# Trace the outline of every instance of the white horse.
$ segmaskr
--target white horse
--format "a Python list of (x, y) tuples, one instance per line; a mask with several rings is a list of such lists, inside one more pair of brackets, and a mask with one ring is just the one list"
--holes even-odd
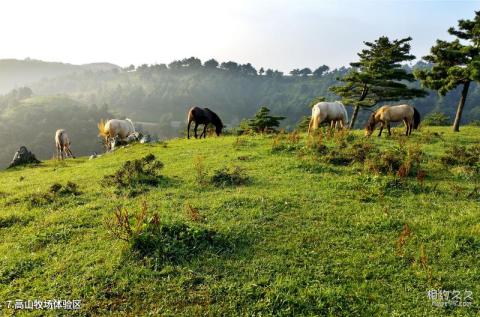
[(312, 107), (312, 114), (311, 119), (309, 125), (308, 134), (310, 134), (310, 131), (318, 128), (320, 124), (326, 122), (330, 122), (332, 128), (338, 124), (339, 122), (342, 129), (347, 125), (348, 119), (348, 115), (345, 107), (342, 103), (335, 101), (337, 102), (320, 102), (316, 104)]
[(126, 142), (128, 137), (132, 134), (136, 133), (133, 122), (128, 118), (124, 120), (114, 119), (108, 120), (105, 124), (103, 118), (98, 125), (99, 132), (99, 136), (103, 137), (107, 146), (109, 145), (111, 140), (117, 137), (122, 141)]
[(65, 130), (61, 129), (60, 129), (55, 132), (56, 153), (56, 158), (59, 159), (61, 158), (62, 160), (70, 155), (72, 158), (76, 158), (73, 154), (70, 149), (70, 145), (71, 143), (69, 138)]

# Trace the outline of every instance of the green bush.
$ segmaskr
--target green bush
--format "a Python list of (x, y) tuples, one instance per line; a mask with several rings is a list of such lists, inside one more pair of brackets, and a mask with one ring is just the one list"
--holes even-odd
[(434, 112), (425, 116), (425, 117), (422, 122), (422, 125), (429, 126), (445, 126), (450, 125), (450, 117), (443, 113), (439, 112)]
[(231, 168), (224, 168), (215, 171), (210, 180), (211, 184), (218, 187), (236, 186), (245, 184), (248, 182), (248, 178), (243, 169), (237, 166)]

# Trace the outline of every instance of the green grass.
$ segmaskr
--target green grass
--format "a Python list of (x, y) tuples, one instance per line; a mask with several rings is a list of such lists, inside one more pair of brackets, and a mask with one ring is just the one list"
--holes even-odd
[[(463, 167), (443, 167), (440, 158), (449, 144), (475, 145), (479, 143), (480, 128), (464, 127), (460, 133), (451, 133), (450, 128), (432, 127), (412, 134), (406, 145), (419, 144), (426, 155), (420, 166), (428, 174), (422, 186), (413, 175), (404, 181), (406, 186), (390, 190), (387, 186), (394, 176), (374, 175), (358, 163), (346, 166), (328, 164), (305, 148), (306, 136), (301, 134), (300, 143), (283, 150), (272, 151), (274, 136), (230, 136), (200, 140), (175, 139), (163, 144), (130, 146), (96, 159), (79, 158), (62, 162), (47, 161), (37, 167), (19, 168), (0, 172), (0, 304), (14, 299), (82, 299), (82, 309), (73, 313), (79, 316), (112, 314), (129, 316), (186, 315), (263, 315), (402, 316), (475, 315), (479, 312), (480, 280), (480, 253), (479, 194), (474, 194), (480, 178)], [(145, 200), (149, 216), (158, 213), (161, 224), (182, 224), (221, 236), (222, 247), (204, 247), (174, 261), (161, 261), (135, 256), (129, 243), (113, 238), (105, 224), (119, 206), (135, 214)], [(126, 160), (139, 159), (151, 153), (163, 163), (162, 181), (134, 196), (122, 195), (113, 187), (104, 184), (104, 176), (114, 174)], [(472, 307), (433, 307), (426, 293), (432, 289), (473, 291)], [(241, 186), (216, 186), (209, 181), (215, 171), (239, 166), (248, 178)], [(79, 194), (50, 194), (50, 188), (55, 182), (65, 186), (69, 181), (78, 185)], [(382, 149), (398, 146), (398, 137), (371, 138)], [(17, 315), (54, 315), (64, 311), (18, 311)], [(198, 210), (201, 220), (195, 219), (189, 213), (187, 205)], [(206, 172), (203, 182), (198, 179), (198, 161)], [(401, 238), (405, 223), (411, 232)], [(325, 141), (330, 148), (336, 147), (334, 141)], [(12, 311), (4, 307), (0, 312), (9, 315)], [(50, 199), (33, 199), (47, 195)], [(356, 130), (357, 140), (362, 133)]]

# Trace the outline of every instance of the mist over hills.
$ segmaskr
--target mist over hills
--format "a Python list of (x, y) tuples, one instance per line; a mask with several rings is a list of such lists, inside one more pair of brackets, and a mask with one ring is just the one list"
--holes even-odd
[[(228, 127), (236, 127), (242, 119), (252, 117), (261, 105), (271, 109), (273, 114), (286, 116), (282, 126), (292, 130), (303, 116), (309, 115), (309, 104), (316, 96), (323, 96), (330, 100), (339, 99), (329, 91), (329, 87), (338, 83), (337, 78), (342, 76), (350, 69), (344, 68), (330, 70), (324, 65), (313, 71), (309, 69), (293, 70), (289, 76), (272, 69), (256, 69), (250, 64), (239, 64), (232, 61), (220, 63), (212, 59), (205, 62), (193, 57), (166, 64), (146, 65), (123, 68), (107, 63), (77, 65), (29, 60), (0, 60), (0, 89), (16, 88), (0, 96), (0, 167), (5, 166), (12, 157), (15, 150), (22, 144), (30, 148), (42, 159), (50, 158), (53, 153), (53, 134), (57, 128), (66, 128), (71, 136), (73, 152), (77, 155), (88, 155), (100, 149), (96, 124), (102, 118), (131, 118), (140, 129), (163, 138), (179, 136), (185, 125), (185, 118), (188, 108), (194, 105), (207, 106), (217, 112)], [(417, 107), (423, 116), (432, 111), (443, 112), (453, 118), (460, 90), (454, 90), (442, 98), (432, 91), (427, 97), (408, 101)], [(475, 83), (471, 90), (463, 118), (465, 122), (480, 119), (480, 91)], [(357, 127), (361, 127), (369, 112), (365, 111), (360, 113)], [(424, 63), (412, 67), (426, 67)], [(420, 86), (416, 81), (413, 86)]]
[(6, 93), (15, 88), (27, 85), (42, 79), (43, 78), (51, 78), (77, 72), (94, 71), (108, 71), (121, 68), (119, 66), (109, 63), (95, 63), (78, 65), (56, 62), (47, 62), (28, 58), (23, 60), (13, 59), (0, 59), (0, 93)]

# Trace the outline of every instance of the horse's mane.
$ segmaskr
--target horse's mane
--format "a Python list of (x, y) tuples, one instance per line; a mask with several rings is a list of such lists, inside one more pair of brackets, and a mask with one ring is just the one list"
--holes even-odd
[(223, 124), (219, 116), (214, 112), (208, 108), (204, 108), (205, 111), (209, 112), (212, 118), (212, 123), (216, 126), (224, 127), (223, 126)]
[(126, 117), (125, 121), (128, 121), (131, 125), (133, 129), (133, 133), (137, 132), (136, 131), (133, 123), (131, 119), (127, 118)]
[(372, 113), (369, 117), (365, 126), (365, 128), (372, 130), (373, 130), (373, 129), (375, 125), (375, 116), (376, 112), (372, 112)]

